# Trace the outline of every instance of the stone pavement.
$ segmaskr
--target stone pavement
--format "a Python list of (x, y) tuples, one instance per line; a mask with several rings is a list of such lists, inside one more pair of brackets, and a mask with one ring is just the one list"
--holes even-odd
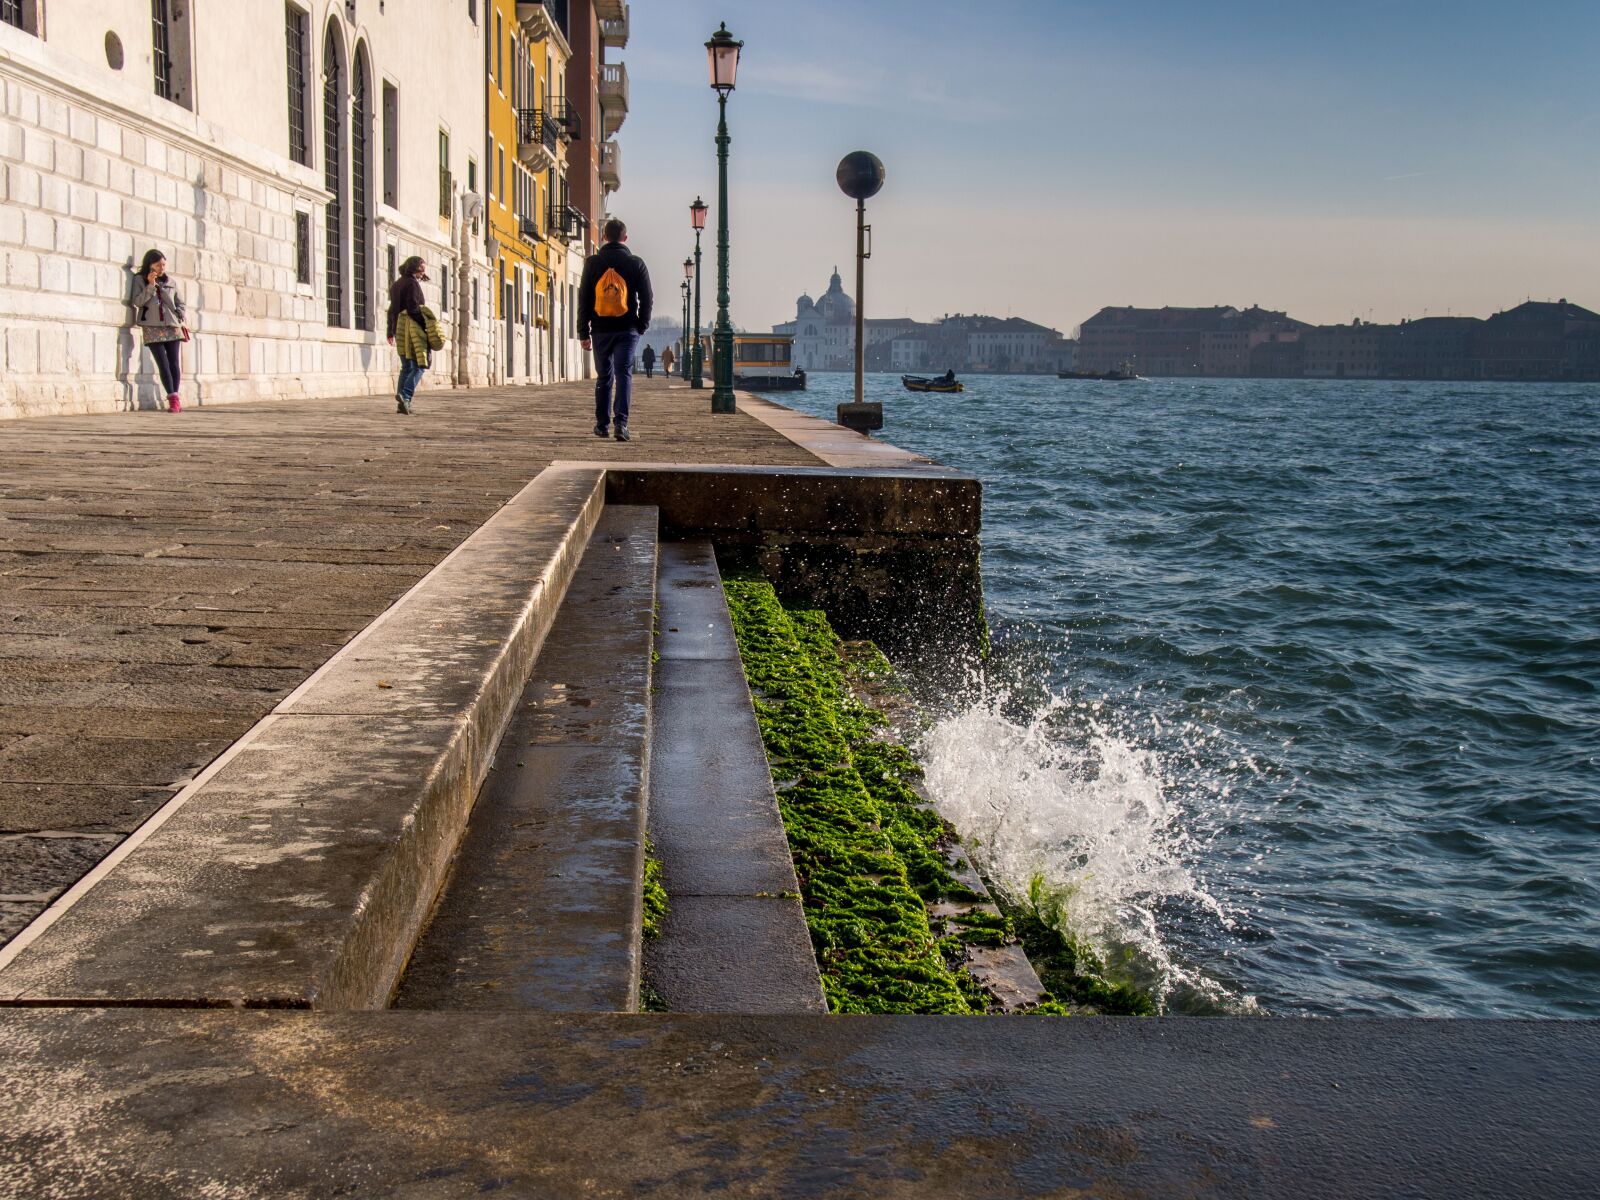
[(818, 459), (745, 413), (711, 417), (708, 392), (641, 380), (630, 444), (594, 439), (589, 384), (419, 395), (417, 415), (400, 418), (385, 398), (295, 401), (194, 409), (176, 417), (150, 412), (0, 421), (0, 942), (4, 942), (449, 553), (552, 460), (817, 466)]

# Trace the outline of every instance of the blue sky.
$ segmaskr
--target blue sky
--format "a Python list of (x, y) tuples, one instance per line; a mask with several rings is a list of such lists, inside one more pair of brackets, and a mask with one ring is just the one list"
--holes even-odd
[(956, 311), (1012, 312), (1069, 330), (1104, 304), (1264, 304), (1316, 322), (1495, 310), (1530, 296), (1600, 302), (1600, 1), (1266, 3), (1255, 0), (1180, 3), (902, 0), (722, 0), (634, 0), (628, 49), (632, 109), (623, 130), (623, 188), (611, 202), (661, 285), (675, 286), (689, 245), (687, 204), (697, 192), (715, 201), (715, 96), (706, 83), (703, 42), (721, 19), (747, 44), (731, 106), (734, 319), (754, 329), (788, 317), (799, 292), (820, 293), (835, 262), (851, 279), (852, 209), (831, 178), (842, 153), (865, 147), (885, 160), (889, 184), (869, 208), (876, 244), (867, 282), (869, 315), (929, 318)]

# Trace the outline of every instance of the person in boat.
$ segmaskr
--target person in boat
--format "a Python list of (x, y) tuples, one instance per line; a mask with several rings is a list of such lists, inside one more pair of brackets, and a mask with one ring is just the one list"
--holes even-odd
[(943, 382), (948, 383), (954, 383), (956, 380), (956, 376), (953, 369), (948, 369), (942, 377)]

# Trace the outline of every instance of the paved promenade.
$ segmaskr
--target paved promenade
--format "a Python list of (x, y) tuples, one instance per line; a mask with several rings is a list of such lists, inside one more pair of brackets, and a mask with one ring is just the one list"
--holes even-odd
[(630, 444), (593, 438), (591, 384), (419, 395), (417, 415), (404, 419), (382, 397), (197, 408), (176, 417), (151, 412), (0, 422), (0, 942), (4, 942), (435, 565), (553, 459), (816, 466), (820, 460), (745, 413), (712, 417), (708, 392), (640, 380)]

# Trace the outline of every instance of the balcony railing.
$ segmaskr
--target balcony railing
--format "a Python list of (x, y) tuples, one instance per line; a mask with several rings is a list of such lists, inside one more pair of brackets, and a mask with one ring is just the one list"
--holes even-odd
[(629, 109), (629, 90), (627, 70), (625, 64), (603, 64), (598, 90), (602, 116), (602, 138), (610, 138), (620, 129)]
[(540, 109), (520, 109), (518, 113), (518, 136), (519, 156), (525, 164), (536, 170), (546, 170), (555, 163), (558, 151), (557, 128), (549, 113)]
[(608, 190), (618, 190), (620, 186), (620, 147), (615, 141), (607, 141), (600, 146), (599, 163), (599, 176), (602, 183)]
[(621, 3), (621, 17), (609, 18), (601, 18), (599, 22), (601, 41), (604, 46), (617, 49), (625, 48), (628, 42), (630, 22), (628, 4)]
[(548, 110), (552, 123), (556, 126), (558, 134), (568, 141), (581, 139), (582, 134), (582, 123), (577, 111), (567, 99), (559, 98), (551, 101)]
[(545, 240), (538, 227), (538, 222), (534, 217), (525, 215), (519, 218), (519, 232), (522, 238), (530, 242), (537, 242)]
[(547, 215), (547, 228), (549, 236), (556, 237), (564, 241), (570, 241), (580, 236), (588, 223), (582, 211), (569, 204), (552, 203), (549, 207)]

